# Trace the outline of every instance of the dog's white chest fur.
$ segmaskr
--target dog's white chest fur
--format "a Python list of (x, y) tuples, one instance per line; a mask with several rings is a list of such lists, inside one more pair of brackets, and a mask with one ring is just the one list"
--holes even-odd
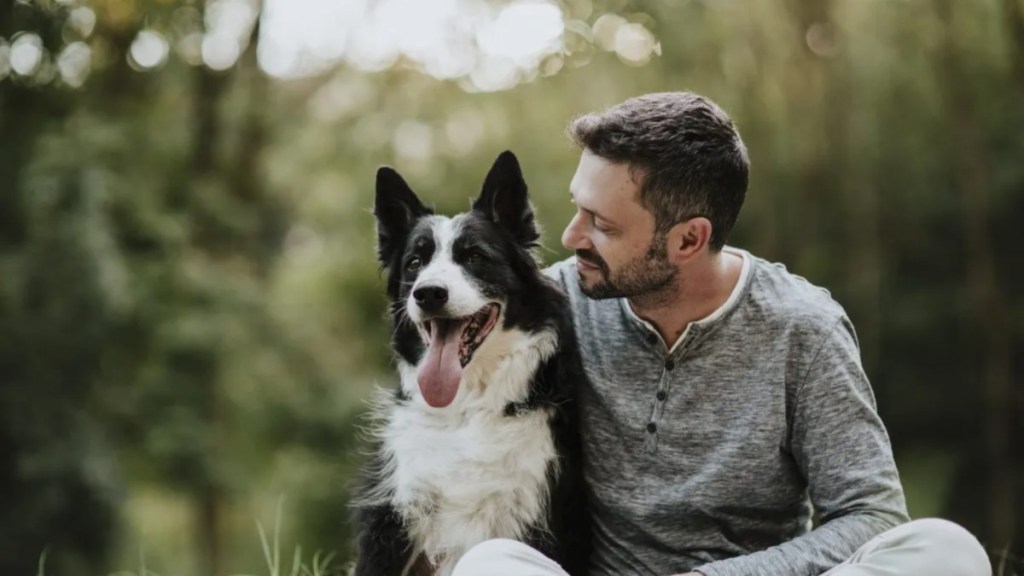
[(547, 468), (556, 456), (546, 410), (519, 417), (472, 417), (461, 423), (447, 423), (410, 410), (398, 413), (392, 426), (404, 429), (389, 448), (395, 456), (393, 503), (404, 516), (414, 540), (437, 567), (439, 574), (447, 574), (457, 559), (473, 544), (495, 537), (523, 538), (527, 527), (540, 521), (547, 507)]
[[(522, 415), (506, 416), (503, 410), (507, 402), (523, 400), (530, 380), (537, 366), (554, 351), (553, 335), (544, 334), (529, 336), (516, 332), (491, 335), (473, 362), (482, 373), (466, 373), (456, 404), (446, 409), (429, 408), (419, 397), (407, 404), (393, 407), (384, 428), (384, 449), (388, 456), (391, 500), (406, 522), (417, 551), (425, 552), (440, 576), (449, 575), (457, 559), (473, 545), (493, 537), (522, 539), (531, 526), (542, 526), (548, 504), (549, 468), (557, 457), (550, 425), (550, 409), (539, 409)], [(415, 394), (415, 369), (407, 365), (401, 368), (403, 385)]]

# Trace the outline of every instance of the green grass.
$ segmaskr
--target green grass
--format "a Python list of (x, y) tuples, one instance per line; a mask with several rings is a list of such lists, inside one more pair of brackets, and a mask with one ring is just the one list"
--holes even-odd
[[(278, 501), (273, 530), (269, 537), (262, 523), (257, 520), (256, 525), (268, 571), (265, 576), (331, 576), (341, 573), (342, 569), (332, 566), (335, 556), (334, 552), (325, 554), (321, 551), (315, 552), (307, 563), (303, 559), (301, 546), (296, 546), (291, 557), (290, 566), (282, 570), (282, 557), (280, 549), (280, 527), (282, 515), (282, 501)], [(137, 571), (122, 570), (110, 573), (106, 576), (162, 576), (147, 568), (144, 551), (140, 549), (139, 556), (139, 566)], [(40, 556), (36, 576), (46, 576), (45, 565), (49, 550), (45, 548)], [(235, 573), (230, 576), (264, 576), (242, 573)]]
[(45, 576), (45, 563), (48, 552), (48, 549), (44, 549), (40, 556), (39, 561), (37, 572), (37, 576)]
[[(269, 576), (285, 576), (281, 569), (281, 559), (279, 539), (282, 501), (278, 501), (274, 529), (272, 537), (273, 541), (272, 548), (268, 541), (266, 532), (261, 522), (257, 521), (257, 525), (265, 560), (269, 570)], [(291, 567), (288, 576), (326, 576), (334, 556), (333, 552), (322, 556), (320, 550), (313, 554), (311, 567), (304, 565), (302, 561), (302, 551), (301, 546), (297, 546), (292, 555)], [(241, 576), (252, 576), (250, 575), (237, 575)]]

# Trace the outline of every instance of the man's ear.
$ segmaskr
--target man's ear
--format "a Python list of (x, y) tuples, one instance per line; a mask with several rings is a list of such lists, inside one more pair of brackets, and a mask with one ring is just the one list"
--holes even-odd
[(695, 217), (679, 223), (670, 229), (667, 235), (667, 253), (670, 261), (680, 263), (688, 260), (708, 247), (712, 231), (712, 224), (706, 217)]
[(527, 189), (518, 160), (512, 152), (504, 151), (499, 155), (486, 177), (479, 197), (473, 202), (472, 209), (480, 212), (509, 231), (517, 243), (528, 248), (535, 246), (540, 236), (533, 210), (528, 198)]
[(424, 206), (402, 177), (390, 167), (380, 167), (377, 172), (374, 214), (377, 220), (378, 250), (378, 259), (382, 266), (388, 265), (396, 252), (400, 250), (417, 219), (423, 216), (433, 214), (432, 210)]

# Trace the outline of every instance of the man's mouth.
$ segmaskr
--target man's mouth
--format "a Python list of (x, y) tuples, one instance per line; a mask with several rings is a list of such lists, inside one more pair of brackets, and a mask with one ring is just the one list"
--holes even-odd
[(422, 396), (431, 407), (445, 407), (453, 401), (458, 390), (464, 368), (472, 359), (474, 353), (485, 340), (496, 324), (500, 313), (500, 306), (496, 304), (487, 304), (471, 316), (459, 318), (445, 318), (437, 317), (428, 319), (421, 324), (421, 334), (428, 347), (426, 355), (419, 365), (418, 382)]
[(584, 256), (584, 253), (589, 253), (589, 251), (577, 250), (575, 256), (576, 256), (576, 260), (579, 266), (585, 269), (602, 270), (602, 262), (598, 259), (592, 259)]

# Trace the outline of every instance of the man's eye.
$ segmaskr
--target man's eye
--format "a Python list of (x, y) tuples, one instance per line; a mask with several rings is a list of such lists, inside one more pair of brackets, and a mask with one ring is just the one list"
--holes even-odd
[(406, 269), (413, 272), (419, 270), (422, 265), (422, 260), (418, 257), (413, 257), (408, 261), (406, 265)]

